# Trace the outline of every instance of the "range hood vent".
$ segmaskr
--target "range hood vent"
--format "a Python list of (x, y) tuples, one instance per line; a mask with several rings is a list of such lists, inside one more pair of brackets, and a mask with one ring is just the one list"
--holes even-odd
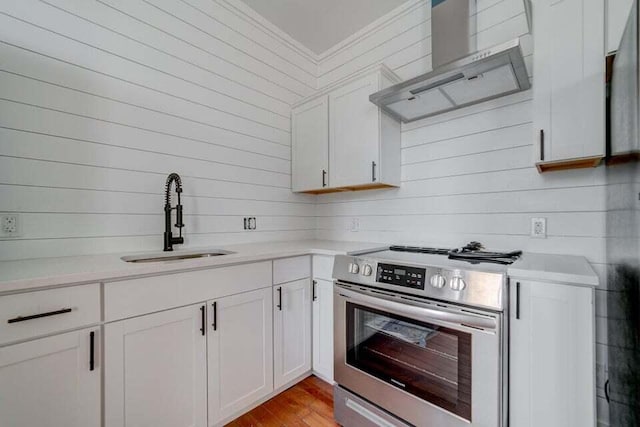
[[(529, 89), (530, 84), (520, 45), (519, 39), (504, 43), (485, 50), (469, 54), (469, 50), (476, 50), (471, 44), (471, 34), (475, 25), (474, 0), (432, 0), (432, 30), (434, 70), (370, 95), (370, 101), (382, 108), (387, 113), (401, 121), (406, 123)], [(443, 65), (437, 65), (446, 60), (451, 61)], [(456, 29), (453, 34), (451, 28)]]

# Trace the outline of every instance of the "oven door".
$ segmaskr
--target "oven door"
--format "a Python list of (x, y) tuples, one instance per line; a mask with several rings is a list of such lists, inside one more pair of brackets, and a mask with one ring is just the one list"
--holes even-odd
[(463, 426), (502, 427), (504, 422), (503, 393), (502, 314), (467, 310), (457, 306), (425, 301), (412, 297), (398, 296), (338, 282), (334, 289), (335, 380), (338, 384), (416, 426), (458, 427)]

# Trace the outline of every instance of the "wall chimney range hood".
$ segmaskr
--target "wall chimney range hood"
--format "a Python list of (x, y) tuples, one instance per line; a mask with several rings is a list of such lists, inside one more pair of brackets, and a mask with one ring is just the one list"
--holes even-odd
[(389, 87), (370, 96), (370, 101), (392, 116), (405, 123), (417, 120), (529, 89), (530, 84), (520, 45), (519, 38), (478, 52), (472, 44), (476, 39), (471, 35), (475, 25), (475, 0), (432, 0), (432, 55), (433, 71), (421, 75), (409, 80)]

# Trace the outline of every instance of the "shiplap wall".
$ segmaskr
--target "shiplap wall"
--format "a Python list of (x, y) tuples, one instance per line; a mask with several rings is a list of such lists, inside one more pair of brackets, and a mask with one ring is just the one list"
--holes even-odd
[[(183, 177), (186, 246), (203, 246), (266, 240), (281, 240), (313, 237), (315, 226), (313, 198), (290, 193), (290, 105), (316, 88), (316, 63), (221, 0), (22, 0), (0, 2), (0, 212), (18, 212), (21, 216), (22, 238), (0, 241), (0, 259), (6, 259), (162, 249), (164, 182), (168, 173), (177, 172)], [(244, 232), (242, 216), (257, 216), (258, 231)]]
[[(459, 246), (471, 240), (481, 241), (490, 249), (496, 249), (583, 255), (589, 259), (603, 281), (603, 288), (597, 291), (598, 363), (598, 397), (599, 415), (606, 423), (606, 403), (603, 389), (606, 359), (606, 210), (607, 179), (603, 168), (540, 175), (534, 166), (531, 90), (402, 126), (402, 186), (397, 189), (317, 196), (318, 238), (430, 245), (448, 247)], [(431, 69), (430, 6), (428, 2), (419, 2), (374, 31), (365, 33), (346, 48), (333, 52), (319, 63), (319, 86), (323, 86), (350, 75), (371, 64), (383, 62), (406, 80)], [(479, 50), (520, 36), (528, 69), (532, 71), (533, 47), (522, 0), (478, 0), (476, 42)], [(529, 237), (531, 217), (547, 218), (547, 239), (537, 239)], [(350, 231), (353, 218), (359, 218), (359, 232)]]

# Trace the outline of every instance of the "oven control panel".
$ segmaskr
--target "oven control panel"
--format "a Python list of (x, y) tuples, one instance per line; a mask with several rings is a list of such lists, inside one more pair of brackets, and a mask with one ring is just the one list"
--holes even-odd
[(376, 281), (380, 283), (385, 283), (398, 286), (424, 290), (425, 286), (425, 281), (426, 269), (420, 268), (401, 266), (396, 265), (379, 263), (377, 268)]

